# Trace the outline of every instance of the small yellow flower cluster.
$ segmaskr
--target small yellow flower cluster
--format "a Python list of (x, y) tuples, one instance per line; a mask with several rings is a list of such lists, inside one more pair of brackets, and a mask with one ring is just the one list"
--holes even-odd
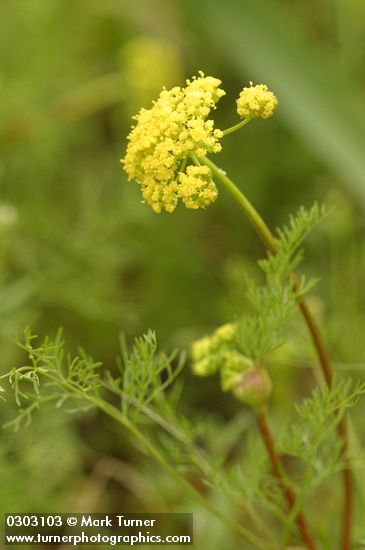
[(214, 202), (218, 195), (217, 189), (212, 179), (212, 174), (210, 168), (206, 166), (196, 166), (190, 165), (187, 168), (185, 173), (179, 173), (179, 180), (180, 184), (178, 190), (178, 194), (187, 208), (195, 209), (204, 208)]
[[(129, 141), (125, 157), (122, 162), (129, 178), (137, 180), (141, 187), (144, 200), (158, 213), (163, 209), (169, 212), (173, 212), (180, 197), (188, 208), (196, 208), (205, 207), (216, 199), (217, 192), (211, 178), (211, 172), (201, 167), (187, 167), (186, 173), (182, 173), (182, 166), (186, 158), (193, 153), (201, 157), (210, 152), (218, 152), (222, 149), (219, 140), (224, 134), (219, 130), (214, 128), (214, 120), (206, 120), (211, 110), (225, 93), (219, 86), (221, 81), (212, 77), (205, 77), (201, 71), (199, 76), (187, 81), (186, 88), (175, 87), (170, 90), (163, 89), (151, 109), (143, 109), (134, 117), (137, 122), (128, 137)], [(188, 197), (188, 192), (193, 194)]]
[(207, 376), (219, 371), (221, 378), (221, 387), (224, 392), (231, 392), (234, 396), (257, 412), (262, 411), (266, 406), (272, 392), (272, 382), (266, 369), (241, 353), (237, 344), (237, 330), (235, 324), (225, 324), (216, 330), (211, 336), (207, 336), (193, 343), (191, 348), (192, 362), (192, 371), (199, 376)]
[(193, 361), (192, 366), (193, 373), (199, 376), (207, 376), (213, 373), (221, 367), (224, 361), (224, 357), (226, 353), (234, 343), (236, 336), (236, 332), (235, 325), (231, 323), (227, 323), (218, 328), (211, 336), (206, 336), (199, 340), (195, 341), (192, 345), (191, 352)]
[(272, 116), (278, 104), (278, 101), (275, 95), (270, 91), (269, 91), (267, 86), (263, 84), (253, 86), (253, 82), (250, 82), (250, 87), (243, 88), (237, 101), (237, 113), (243, 118), (251, 117), (250, 118), (260, 117), (265, 119)]

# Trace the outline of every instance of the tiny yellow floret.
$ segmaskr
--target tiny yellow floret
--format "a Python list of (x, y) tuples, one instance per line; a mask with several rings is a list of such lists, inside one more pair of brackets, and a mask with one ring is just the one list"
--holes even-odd
[(272, 116), (278, 104), (278, 101), (276, 97), (268, 88), (265, 84), (260, 84), (253, 86), (253, 82), (250, 82), (250, 87), (244, 87), (237, 100), (237, 111), (240, 117), (245, 118), (253, 118), (260, 117), (265, 119)]
[(189, 166), (185, 169), (186, 161), (192, 153), (202, 157), (212, 152), (218, 152), (222, 149), (219, 141), (223, 136), (222, 130), (214, 129), (214, 121), (207, 118), (211, 110), (225, 93), (219, 86), (221, 81), (212, 77), (205, 77), (201, 71), (198, 76), (186, 81), (185, 88), (175, 87), (169, 90), (163, 89), (159, 96), (150, 109), (142, 109), (135, 117), (136, 123), (129, 135), (126, 155), (121, 161), (128, 175), (129, 180), (134, 179), (140, 184), (144, 200), (158, 213), (162, 211), (173, 212), (180, 198), (188, 208), (203, 208), (216, 200), (217, 192), (209, 168), (200, 166)]

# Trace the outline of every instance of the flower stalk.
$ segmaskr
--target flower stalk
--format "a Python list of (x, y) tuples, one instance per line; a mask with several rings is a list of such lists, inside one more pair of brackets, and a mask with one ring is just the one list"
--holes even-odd
[(240, 122), (233, 126), (228, 128), (227, 129), (222, 131), (223, 132), (223, 136), (229, 135), (229, 134), (234, 132), (245, 126), (247, 124), (252, 120), (251, 117), (246, 117), (248, 118), (245, 118)]
[[(217, 166), (209, 159), (205, 157), (198, 157), (198, 163), (207, 165), (211, 170), (215, 178), (222, 183), (227, 190), (235, 199), (253, 226), (262, 241), (268, 252), (275, 255), (278, 250), (276, 240), (271, 231), (263, 219), (251, 203), (242, 192), (226, 174), (226, 173)], [(345, 461), (345, 466), (343, 472), (343, 493), (344, 497), (343, 512), (343, 520), (341, 550), (350, 550), (351, 544), (352, 513), (353, 503), (353, 480), (348, 453), (349, 442), (346, 418), (344, 416), (339, 423), (337, 430), (342, 442), (342, 451)], [(322, 338), (320, 330), (304, 298), (298, 304), (303, 317), (311, 336), (312, 341), (317, 354), (325, 381), (328, 387), (331, 387), (333, 380), (333, 371), (327, 351)], [(295, 291), (298, 286), (295, 275), (293, 275), (293, 290)]]
[[(281, 473), (279, 457), (276, 452), (272, 435), (268, 423), (266, 412), (262, 412), (256, 415), (257, 425), (265, 447), (271, 463), (273, 473), (282, 486), (290, 509), (291, 510), (296, 506), (296, 496), (289, 487), (285, 484)], [(305, 518), (303, 513), (299, 512), (296, 518), (296, 522), (303, 541), (309, 550), (316, 550), (317, 547), (310, 532)]]

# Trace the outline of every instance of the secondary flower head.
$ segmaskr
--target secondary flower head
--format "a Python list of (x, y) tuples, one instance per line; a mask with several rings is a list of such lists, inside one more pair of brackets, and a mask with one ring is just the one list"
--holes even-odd
[(186, 88), (176, 87), (169, 90), (163, 89), (159, 96), (150, 109), (142, 109), (135, 117), (136, 123), (128, 137), (129, 141), (125, 157), (121, 161), (130, 179), (135, 179), (140, 184), (144, 200), (158, 213), (163, 209), (172, 213), (180, 198), (188, 208), (205, 208), (217, 198), (217, 192), (209, 168), (188, 166), (185, 171), (186, 158), (193, 153), (201, 157), (211, 152), (218, 152), (222, 149), (218, 139), (223, 137), (222, 131), (215, 129), (213, 120), (207, 118), (211, 110), (225, 93), (219, 86), (221, 81), (212, 77), (206, 77), (201, 71), (198, 76), (186, 81)]
[(237, 100), (237, 113), (243, 118), (249, 117), (250, 118), (260, 117), (265, 119), (272, 116), (278, 104), (278, 101), (276, 97), (268, 88), (265, 84), (260, 84), (253, 86), (253, 82), (250, 82), (250, 87), (244, 87)]
[(192, 365), (193, 373), (199, 376), (209, 376), (219, 369), (224, 361), (226, 352), (234, 342), (236, 335), (235, 324), (227, 323), (214, 331), (212, 335), (204, 337), (194, 342), (191, 347)]
[(191, 348), (192, 370), (195, 375), (203, 377), (211, 375), (219, 370), (221, 382), (221, 387), (224, 392), (231, 392), (237, 399), (250, 407), (257, 412), (261, 412), (266, 407), (272, 392), (273, 386), (269, 375), (266, 369), (249, 357), (245, 356), (239, 348), (239, 336), (237, 324), (228, 323), (215, 330), (212, 335), (204, 337), (194, 342)]

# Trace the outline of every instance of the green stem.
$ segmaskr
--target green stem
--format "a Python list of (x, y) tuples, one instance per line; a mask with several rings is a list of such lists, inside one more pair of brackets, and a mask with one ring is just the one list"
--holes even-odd
[(192, 160), (196, 163), (204, 164), (210, 168), (215, 178), (220, 181), (235, 199), (256, 230), (263, 242), (265, 246), (271, 253), (275, 254), (277, 251), (277, 247), (276, 240), (268, 227), (262, 218), (253, 206), (231, 179), (227, 176), (225, 172), (218, 167), (209, 159), (205, 157), (197, 157), (192, 154), (191, 156)]
[(225, 136), (238, 130), (250, 122), (252, 119), (251, 117), (247, 117), (235, 125), (226, 129), (227, 130), (223, 130), (223, 136)]

